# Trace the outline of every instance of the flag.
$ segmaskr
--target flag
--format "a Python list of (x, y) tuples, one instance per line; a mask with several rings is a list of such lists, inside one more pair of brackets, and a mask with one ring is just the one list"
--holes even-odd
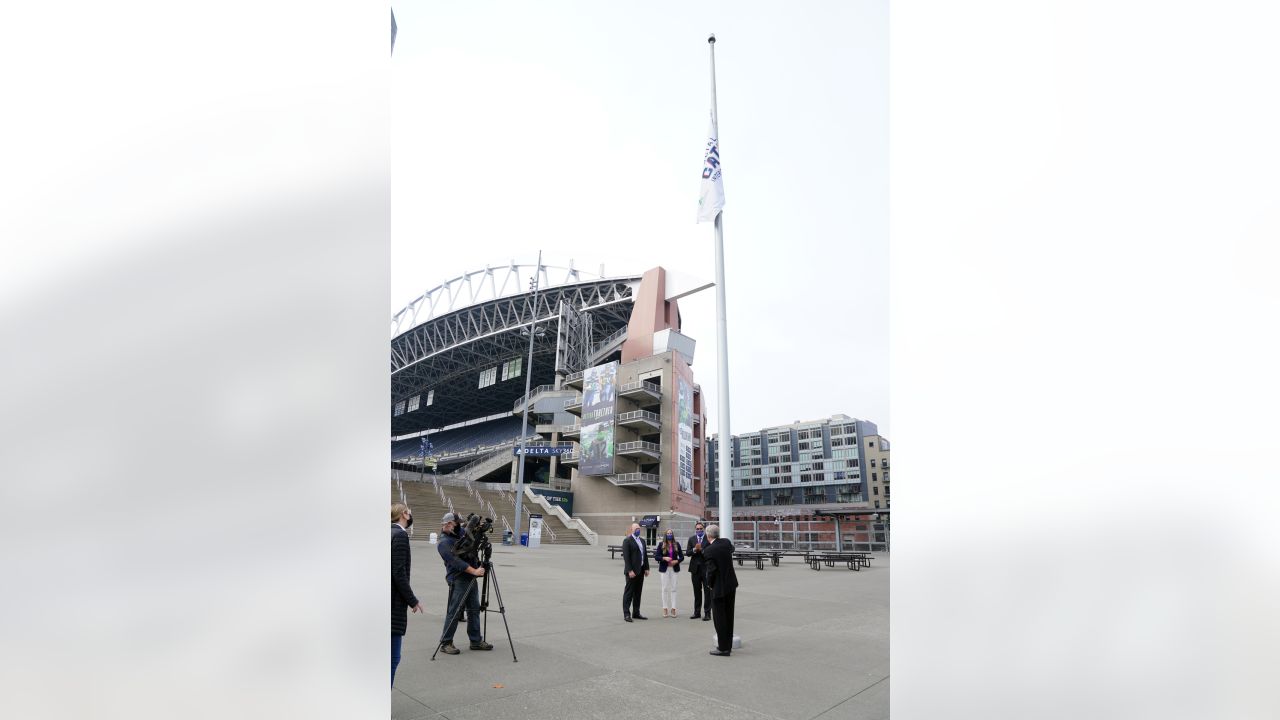
[(431, 449), (431, 445), (425, 437), (420, 437), (420, 448), (419, 457), (425, 457)]
[(710, 125), (709, 136), (704, 154), (704, 162), (702, 170), (701, 192), (699, 201), (698, 222), (713, 221), (724, 205), (724, 196), (718, 144), (718, 134), (715, 118), (713, 114)]

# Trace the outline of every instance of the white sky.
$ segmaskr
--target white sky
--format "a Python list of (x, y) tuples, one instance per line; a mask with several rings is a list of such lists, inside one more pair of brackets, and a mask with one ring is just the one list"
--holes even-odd
[[(888, 3), (883, 1), (780, 3), (477, 3), (416, 0), (394, 4), (399, 29), (392, 66), (391, 312), (445, 280), (488, 264), (533, 263), (540, 248), (547, 263), (621, 275), (659, 266), (713, 280), (714, 230), (695, 221), (710, 98), (707, 34), (716, 33), (717, 90), (726, 201), (724, 213), (732, 431), (738, 434), (768, 426), (844, 413), (876, 422), (889, 437), (888, 274)], [(708, 399), (709, 433), (718, 431), (714, 291), (680, 300), (685, 332), (698, 342), (694, 373)]]

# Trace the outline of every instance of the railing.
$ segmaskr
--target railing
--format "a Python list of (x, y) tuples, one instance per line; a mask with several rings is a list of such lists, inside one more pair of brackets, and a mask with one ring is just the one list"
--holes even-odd
[[(557, 517), (565, 527), (577, 531), (593, 546), (598, 544), (598, 533), (592, 530), (582, 520), (569, 516), (562, 507), (550, 502), (544, 497), (532, 492), (528, 487), (525, 492), (531, 504), (537, 504), (544, 508), (546, 514)], [(553, 531), (552, 538), (556, 537)]]
[(544, 384), (531, 389), (528, 393), (520, 397), (513, 405), (513, 411), (521, 409), (527, 401), (531, 399), (539, 393), (556, 389), (553, 384)]
[(579, 406), (583, 404), (583, 399), (581, 395), (578, 395), (574, 398), (566, 399), (561, 407), (568, 408), (574, 406)]
[(658, 413), (644, 410), (637, 410), (618, 414), (617, 418), (617, 422), (621, 423), (625, 421), (639, 419), (650, 420), (660, 425), (661, 417)]
[(563, 383), (567, 384), (573, 381), (583, 378), (585, 370), (568, 374), (564, 379)]
[(616, 340), (627, 334), (628, 326), (623, 326), (600, 342), (594, 343), (590, 354), (593, 355), (599, 352)]
[(616, 451), (619, 453), (635, 450), (647, 450), (660, 454), (661, 449), (659, 444), (647, 441), (630, 441), (617, 444)]
[(659, 476), (651, 473), (640, 473), (625, 473), (608, 476), (613, 483), (617, 485), (638, 484), (659, 484)]
[(560, 462), (563, 463), (572, 462), (576, 462), (580, 461), (581, 452), (574, 452), (566, 453), (560, 456)]
[(621, 385), (618, 390), (619, 394), (629, 392), (640, 389), (647, 389), (661, 396), (661, 387), (659, 384), (646, 381), (640, 381)]

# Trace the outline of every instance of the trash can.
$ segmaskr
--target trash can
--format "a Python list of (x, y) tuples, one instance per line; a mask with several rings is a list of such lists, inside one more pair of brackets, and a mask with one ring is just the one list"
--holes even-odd
[(513, 535), (512, 531), (508, 530), (504, 534), (502, 542), (503, 545), (509, 546), (513, 544)]
[(528, 537), (529, 537), (527, 532), (522, 532), (520, 538), (520, 546), (528, 546)]

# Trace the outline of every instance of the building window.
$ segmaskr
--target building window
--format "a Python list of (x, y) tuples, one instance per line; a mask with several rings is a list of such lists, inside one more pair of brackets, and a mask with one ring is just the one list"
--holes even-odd
[(878, 501), (874, 501), (874, 507), (877, 509), (881, 508), (880, 501), (876, 500)]
[(407, 411), (410, 412), (418, 410), (420, 405), (420, 396), (416, 395), (408, 399)]
[(430, 406), (433, 404), (434, 396), (434, 389), (428, 391), (426, 403), (425, 402), (426, 406)]
[(522, 368), (520, 357), (506, 362), (502, 364), (502, 380), (505, 381), (520, 376)]
[(482, 371), (479, 375), (479, 379), (478, 388), (483, 388), (494, 385), (497, 380), (497, 367)]
[(394, 411), (394, 415), (399, 416), (403, 414), (405, 410), (405, 402), (401, 401), (395, 404)]
[(873, 472), (872, 474), (872, 478), (873, 482), (877, 481), (878, 480), (877, 475), (877, 473)]
[(870, 467), (875, 468), (876, 466), (876, 459), (871, 457), (870, 462)]
[(879, 487), (877, 486), (873, 486), (873, 495), (878, 497), (879, 493)]

